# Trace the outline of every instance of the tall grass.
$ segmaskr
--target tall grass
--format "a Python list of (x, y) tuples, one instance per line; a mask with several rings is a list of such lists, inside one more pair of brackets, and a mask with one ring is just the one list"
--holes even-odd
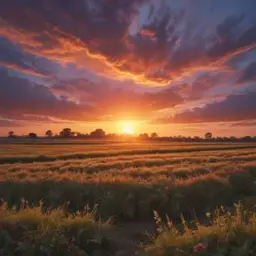
[(30, 208), (24, 199), (21, 207), (17, 212), (17, 209), (12, 209), (8, 208), (6, 203), (2, 204), (0, 211), (0, 255), (50, 255), (55, 256), (70, 255), (93, 255), (93, 253), (99, 253), (96, 255), (112, 255), (110, 241), (108, 238), (110, 233), (110, 225), (107, 223), (96, 221), (93, 213), (85, 212), (78, 212), (72, 215), (67, 214), (64, 208), (59, 208), (45, 211), (41, 206)]
[[(143, 254), (161, 256), (173, 255), (177, 256), (198, 254), (218, 256), (225, 255), (234, 255), (234, 247), (241, 253), (237, 255), (249, 255), (250, 251), (255, 254), (252, 236), (255, 235), (255, 215), (238, 207), (234, 213), (216, 211), (212, 218), (205, 219), (205, 213), (223, 205), (232, 208), (233, 202), (242, 201), (246, 209), (252, 209), (256, 202), (256, 157), (255, 144), (180, 144), (120, 143), (116, 146), (106, 143), (102, 145), (67, 145), (5, 145), (5, 150), (0, 153), (0, 195), (7, 203), (0, 207), (0, 255), (114, 255), (109, 241), (112, 236), (107, 223), (95, 220), (113, 218), (119, 223), (127, 220), (152, 222), (155, 210), (159, 234), (152, 245), (147, 247)], [(164, 225), (162, 221), (166, 213), (175, 224), (183, 213), (183, 225), (174, 225), (169, 219)], [(84, 204), (91, 208), (98, 206), (93, 214), (85, 209)], [(201, 222), (190, 223), (196, 213)], [(24, 197), (22, 205), (19, 201)], [(211, 249), (215, 242), (215, 250)], [(43, 202), (38, 206), (39, 201)]]
[(206, 211), (212, 210), (220, 204), (229, 205), (235, 201), (256, 195), (256, 153), (247, 149), (220, 151), (191, 152), (186, 154), (170, 153), (132, 156), (124, 155), (76, 160), (70, 160), (39, 163), (38, 162), (25, 164), (24, 163), (6, 164), (0, 166), (0, 195), (12, 205), (18, 205), (21, 197), (29, 201), (31, 205), (35, 205), (39, 200), (43, 200), (45, 207), (57, 207), (70, 200), (69, 211), (75, 211), (88, 203), (92, 208), (95, 204), (99, 205), (97, 214), (105, 218), (114, 217), (121, 219), (152, 219), (152, 210), (157, 209), (161, 215), (167, 213), (173, 218), (178, 218), (182, 211), (189, 218), (192, 211), (196, 211), (200, 216)]
[(141, 256), (184, 256), (188, 255), (221, 256), (231, 256), (256, 255), (256, 213), (244, 210), (241, 204), (236, 204), (234, 212), (226, 211), (223, 207), (216, 210), (215, 211), (212, 217), (210, 213), (207, 213), (205, 224), (201, 224), (198, 220), (188, 223), (183, 217), (180, 225), (175, 225), (168, 217), (165, 224), (155, 211), (155, 218), (158, 229), (158, 236), (154, 238), (151, 245), (146, 246), (144, 251), (141, 254)]

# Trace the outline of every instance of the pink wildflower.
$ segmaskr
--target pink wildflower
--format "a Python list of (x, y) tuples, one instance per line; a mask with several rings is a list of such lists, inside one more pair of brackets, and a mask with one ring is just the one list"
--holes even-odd
[(193, 251), (195, 252), (199, 252), (207, 248), (206, 247), (203, 243), (199, 243), (193, 247)]

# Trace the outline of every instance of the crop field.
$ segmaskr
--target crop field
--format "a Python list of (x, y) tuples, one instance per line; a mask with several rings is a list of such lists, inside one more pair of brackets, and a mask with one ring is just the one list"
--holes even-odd
[[(0, 142), (0, 191), (1, 205), (0, 255), (136, 255), (164, 255), (256, 255), (255, 237), (256, 233), (256, 217), (254, 213), (254, 204), (256, 204), (256, 144), (250, 143), (182, 143), (125, 141), (121, 142), (99, 141), (61, 141), (55, 142), (38, 140), (34, 142), (12, 143)], [(216, 243), (213, 249), (212, 243)], [(234, 253), (240, 250), (240, 254)]]

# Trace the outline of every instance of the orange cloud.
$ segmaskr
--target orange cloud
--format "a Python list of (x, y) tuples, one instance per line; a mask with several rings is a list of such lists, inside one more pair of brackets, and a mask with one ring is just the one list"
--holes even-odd
[(2, 66), (6, 68), (16, 70), (16, 71), (24, 73), (24, 74), (36, 76), (42, 78), (48, 77), (47, 76), (33, 70), (28, 68), (22, 67), (14, 63), (8, 63), (0, 61), (0, 66)]
[[(159, 60), (155, 62), (147, 63), (137, 58), (136, 55), (130, 54), (117, 61), (113, 61), (101, 54), (92, 52), (83, 42), (74, 36), (65, 34), (57, 29), (53, 30), (52, 33), (46, 32), (46, 34), (54, 39), (57, 45), (52, 48), (44, 48), (43, 42), (38, 41), (35, 39), (36, 35), (34, 34), (26, 33), (26, 36), (22, 33), (13, 28), (1, 28), (0, 35), (4, 36), (14, 43), (22, 45), (25, 51), (41, 56), (46, 57), (58, 62), (63, 65), (74, 61), (80, 67), (95, 72), (99, 75), (113, 79), (120, 80), (132, 80), (136, 83), (152, 86), (166, 86), (172, 82), (181, 80), (186, 76), (190, 76), (199, 70), (216, 71), (222, 66), (225, 68), (224, 64), (232, 58), (249, 50), (254, 48), (256, 45), (255, 43), (238, 49), (236, 51), (229, 53), (214, 61), (206, 60), (201, 60), (205, 62), (202, 66), (200, 63), (186, 67), (184, 67), (179, 71), (167, 71), (166, 78), (151, 76), (149, 71), (159, 69), (166, 64), (166, 59)], [(32, 71), (31, 74), (35, 75), (39, 75)], [(29, 71), (24, 69), (25, 73), (29, 73)], [(18, 68), (13, 65), (12, 68)], [(10, 63), (8, 67), (12, 67)]]
[[(129, 27), (138, 11), (138, 7), (144, 1), (134, 0), (118, 5), (114, 3), (98, 2), (94, 5), (95, 17), (91, 16), (90, 8), (80, 1), (74, 4), (77, 10), (81, 8), (84, 12), (80, 11), (76, 18), (72, 16), (74, 10), (65, 5), (61, 8), (54, 2), (44, 1), (33, 4), (24, 5), (21, 10), (15, 0), (10, 0), (11, 4), (6, 4), (5, 11), (0, 12), (1, 21), (0, 34), (13, 42), (22, 46), (25, 51), (54, 60), (64, 65), (71, 62), (82, 68), (90, 70), (100, 76), (121, 81), (130, 79), (136, 83), (151, 86), (165, 86), (191, 75), (198, 71), (207, 70), (216, 70), (220, 68), (226, 68), (226, 62), (235, 56), (243, 53), (255, 47), (255, 42), (250, 35), (255, 31), (248, 29), (242, 34), (240, 42), (235, 43), (227, 36), (213, 34), (213, 39), (225, 38), (225, 40), (217, 40), (210, 49), (206, 49), (207, 42), (201, 41), (201, 45), (192, 41), (190, 45), (186, 42), (180, 45), (180, 39), (175, 30), (175, 25), (182, 20), (171, 19), (171, 10), (166, 9), (158, 18), (158, 20), (141, 27), (139, 33), (133, 36), (128, 34)], [(97, 10), (97, 5), (102, 5), (101, 12)], [(55, 13), (57, 18), (53, 18), (51, 13)], [(227, 26), (225, 22), (217, 26)], [(237, 23), (229, 25), (232, 29)]]

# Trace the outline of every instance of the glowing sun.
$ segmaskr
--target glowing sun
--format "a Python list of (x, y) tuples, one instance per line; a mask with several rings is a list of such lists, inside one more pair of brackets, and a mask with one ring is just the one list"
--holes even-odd
[(128, 121), (125, 121), (121, 123), (121, 130), (123, 134), (130, 135), (134, 134), (134, 125), (133, 123)]

